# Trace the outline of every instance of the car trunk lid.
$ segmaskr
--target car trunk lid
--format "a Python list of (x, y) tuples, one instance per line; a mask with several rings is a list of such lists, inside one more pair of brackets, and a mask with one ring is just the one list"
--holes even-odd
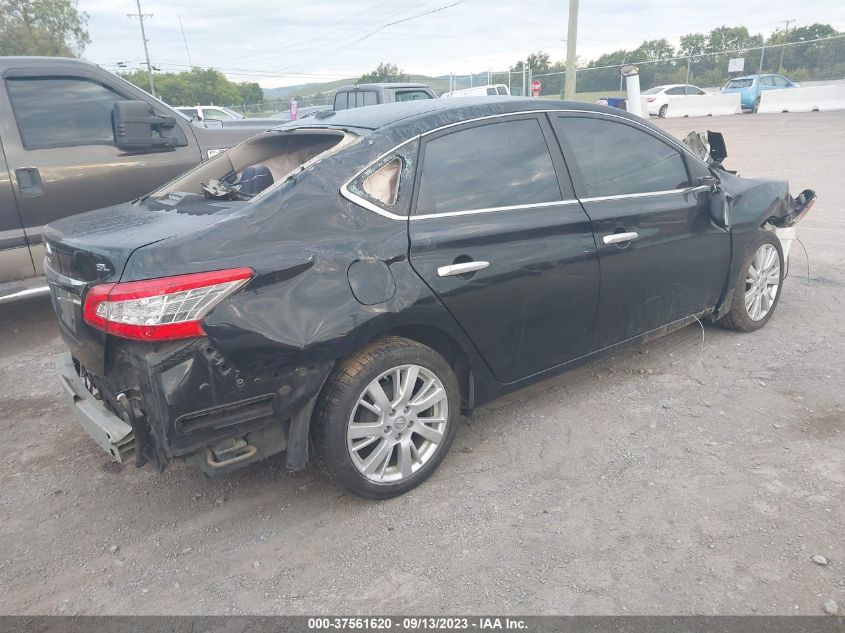
[(205, 201), (182, 209), (177, 206), (158, 208), (139, 203), (129, 203), (106, 208), (51, 223), (44, 229), (45, 269), (54, 309), (57, 315), (61, 333), (73, 355), (87, 369), (97, 375), (104, 375), (108, 335), (84, 322), (83, 307), (88, 290), (95, 285), (119, 281), (125, 265), (134, 251), (147, 245), (175, 236), (201, 230), (224, 219), (243, 206), (243, 202), (235, 201), (213, 202)]

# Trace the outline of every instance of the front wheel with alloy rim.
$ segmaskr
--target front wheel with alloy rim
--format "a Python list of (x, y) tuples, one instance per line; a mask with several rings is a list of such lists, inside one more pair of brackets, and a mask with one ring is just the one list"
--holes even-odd
[(717, 322), (724, 327), (744, 332), (750, 332), (762, 328), (772, 316), (779, 300), (782, 287), (784, 265), (782, 248), (779, 240), (775, 234), (768, 230), (760, 229), (757, 235), (747, 248), (746, 255), (734, 281), (732, 301), (730, 311)]
[(419, 485), (435, 470), (444, 457), (454, 438), (460, 414), (460, 396), (457, 380), (449, 364), (433, 350), (417, 342), (397, 337), (388, 337), (375, 342), (351, 358), (341, 363), (329, 379), (318, 401), (312, 428), (312, 442), (317, 461), (333, 481), (364, 497), (382, 499), (399, 495)]

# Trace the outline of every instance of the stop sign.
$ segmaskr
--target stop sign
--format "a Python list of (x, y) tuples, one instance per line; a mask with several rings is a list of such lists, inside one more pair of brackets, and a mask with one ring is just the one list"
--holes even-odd
[(535, 97), (539, 97), (542, 85), (539, 80), (536, 79), (532, 81), (531, 87), (532, 95)]

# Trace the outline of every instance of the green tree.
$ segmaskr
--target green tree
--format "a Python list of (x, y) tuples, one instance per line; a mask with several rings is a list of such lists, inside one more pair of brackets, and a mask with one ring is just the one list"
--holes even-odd
[(397, 82), (401, 82), (408, 81), (408, 76), (395, 64), (380, 62), (376, 69), (361, 76), (357, 83)]
[[(527, 58), (528, 67), (534, 72), (548, 72), (551, 66), (550, 55), (542, 51), (537, 51), (539, 52), (529, 54)], [(520, 60), (509, 69), (514, 72), (521, 72), (524, 64), (526, 60)]]
[(76, 0), (0, 0), (0, 55), (33, 55), (77, 57), (91, 41), (87, 30), (88, 15), (78, 10)]
[(237, 84), (238, 95), (240, 102), (248, 104), (255, 104), (263, 101), (264, 97), (263, 91), (257, 82), (241, 82)]
[[(231, 81), (219, 70), (194, 68), (188, 72), (156, 74), (155, 81), (158, 95), (164, 101), (173, 105), (228, 105), (244, 103), (253, 104), (263, 100), (263, 92), (257, 83), (244, 82), (239, 84)], [(142, 88), (148, 85), (146, 71), (140, 70), (129, 73), (120, 74), (123, 78)]]
[(680, 37), (680, 42), (679, 55), (687, 57), (700, 55), (708, 51), (708, 39), (706, 34), (700, 33), (692, 33)]

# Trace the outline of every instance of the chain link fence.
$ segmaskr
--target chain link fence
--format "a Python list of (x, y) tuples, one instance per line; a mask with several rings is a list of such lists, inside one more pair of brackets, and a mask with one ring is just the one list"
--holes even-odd
[[(816, 82), (824, 83), (845, 81), (845, 35), (810, 41), (780, 44), (657, 60), (641, 60), (633, 59), (624, 61), (639, 66), (641, 87), (646, 89), (659, 85), (678, 83), (690, 83), (707, 90), (719, 90), (733, 77), (755, 74), (775, 73), (784, 75), (794, 81), (810, 85)], [(608, 66), (579, 68), (576, 75), (577, 93), (607, 92), (611, 97), (624, 90), (620, 70), (624, 64)], [(731, 72), (729, 64), (732, 59), (742, 60), (742, 70)], [(555, 73), (556, 76), (562, 77), (562, 73)]]
[[(288, 112), (290, 108), (292, 98), (277, 98), (273, 99), (267, 99), (257, 103), (248, 103), (233, 104), (225, 106), (248, 117), (255, 118), (268, 117), (281, 112)], [(296, 101), (299, 109), (314, 106), (332, 106), (334, 102), (334, 94), (326, 94), (297, 97)]]
[[(640, 84), (643, 90), (659, 85), (691, 83), (709, 91), (718, 91), (733, 77), (755, 74), (778, 73), (804, 85), (810, 85), (845, 81), (845, 34), (811, 41), (780, 44), (769, 44), (758, 47), (651, 60), (630, 59), (615, 65), (582, 67), (575, 70), (578, 98), (592, 100), (602, 96), (623, 96), (624, 86), (620, 71), (623, 64), (636, 64), (640, 70)], [(512, 95), (531, 94), (531, 81), (541, 80), (541, 96), (562, 97), (565, 87), (565, 71), (537, 72), (527, 67), (524, 72), (520, 70), (489, 71), (460, 75), (454, 74), (440, 77), (431, 82), (436, 94), (491, 84), (505, 84)], [(289, 110), (291, 98), (265, 100), (255, 104), (233, 104), (227, 107), (251, 117), (263, 117)], [(334, 98), (333, 91), (297, 97), (298, 107), (332, 106)], [(742, 71), (729, 71), (730, 60), (742, 59)]]

